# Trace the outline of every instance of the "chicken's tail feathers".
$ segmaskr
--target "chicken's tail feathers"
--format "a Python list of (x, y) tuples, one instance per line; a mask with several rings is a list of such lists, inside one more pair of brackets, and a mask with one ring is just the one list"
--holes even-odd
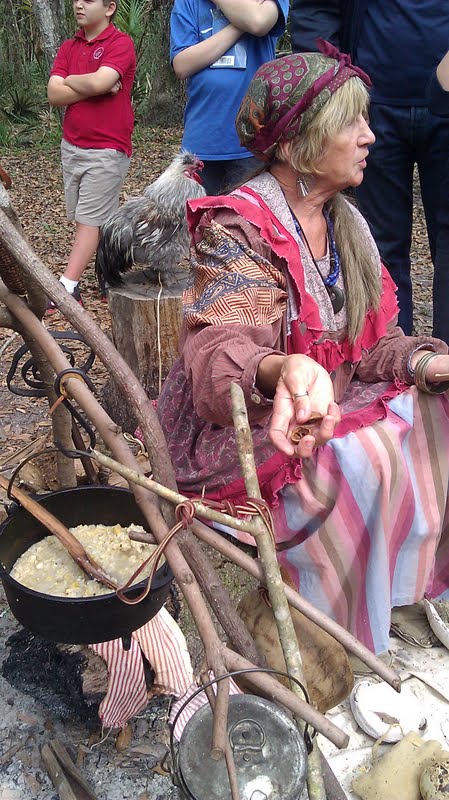
[(124, 284), (122, 275), (132, 268), (133, 264), (132, 235), (112, 217), (101, 229), (99, 244), (97, 250), (95, 265), (95, 271), (100, 287), (106, 283), (112, 287), (118, 287)]
[(125, 271), (120, 261), (111, 257), (110, 252), (101, 240), (96, 253), (95, 268), (96, 276), (101, 289), (108, 285), (112, 287), (118, 287), (124, 284), (122, 273)]

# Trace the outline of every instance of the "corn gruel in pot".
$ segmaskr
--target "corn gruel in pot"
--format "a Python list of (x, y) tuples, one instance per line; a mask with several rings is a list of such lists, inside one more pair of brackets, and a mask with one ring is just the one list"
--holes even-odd
[[(13, 566), (10, 573), (13, 578), (24, 586), (42, 593), (62, 597), (89, 597), (110, 593), (112, 590), (86, 575), (72, 558), (59, 540), (54, 535), (49, 535), (33, 545), (19, 557)], [(135, 571), (155, 550), (155, 545), (131, 540), (128, 535), (129, 531), (144, 532), (142, 526), (132, 525), (127, 527), (98, 525), (81, 525), (69, 529), (83, 546), (86, 551), (119, 586), (125, 584)], [(137, 583), (150, 574), (152, 566), (151, 561), (134, 581)]]

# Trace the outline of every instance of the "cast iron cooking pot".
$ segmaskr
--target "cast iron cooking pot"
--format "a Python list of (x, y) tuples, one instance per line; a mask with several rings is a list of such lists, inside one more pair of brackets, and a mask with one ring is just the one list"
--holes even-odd
[[(113, 593), (88, 598), (63, 598), (49, 595), (27, 588), (12, 578), (10, 572), (14, 563), (29, 547), (49, 534), (48, 530), (26, 510), (20, 507), (11, 513), (0, 527), (0, 575), (11, 611), (19, 622), (26, 628), (50, 641), (72, 644), (91, 644), (123, 637), (125, 646), (129, 644), (131, 632), (142, 626), (158, 612), (167, 598), (173, 576), (167, 562), (159, 567), (153, 578), (151, 590), (139, 604), (127, 605)], [(90, 486), (54, 492), (35, 498), (43, 507), (53, 514), (68, 528), (83, 524), (128, 525), (137, 524), (147, 528), (147, 524), (134, 499), (134, 495), (127, 489), (103, 486)], [(144, 584), (140, 582), (125, 592), (131, 599), (140, 593)]]

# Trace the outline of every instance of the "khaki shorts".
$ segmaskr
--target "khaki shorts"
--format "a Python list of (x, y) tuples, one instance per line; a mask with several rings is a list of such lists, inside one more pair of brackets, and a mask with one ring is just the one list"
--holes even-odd
[(130, 158), (125, 153), (112, 149), (89, 149), (79, 148), (62, 139), (61, 151), (67, 218), (90, 226), (101, 226), (118, 207), (121, 187), (129, 168)]

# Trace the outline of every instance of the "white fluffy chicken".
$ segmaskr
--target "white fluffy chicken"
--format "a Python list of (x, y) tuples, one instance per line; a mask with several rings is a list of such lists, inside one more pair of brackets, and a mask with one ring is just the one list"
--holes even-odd
[(162, 284), (169, 285), (172, 280), (171, 276), (182, 258), (188, 253), (189, 241), (186, 218), (186, 202), (191, 199), (200, 198), (206, 194), (198, 173), (204, 167), (203, 162), (188, 152), (181, 152), (173, 160), (165, 171), (144, 190), (143, 196), (131, 197), (102, 226), (96, 260), (96, 272), (100, 285), (119, 286), (123, 284), (123, 274), (135, 267), (139, 267), (150, 282), (157, 282), (159, 272)]

